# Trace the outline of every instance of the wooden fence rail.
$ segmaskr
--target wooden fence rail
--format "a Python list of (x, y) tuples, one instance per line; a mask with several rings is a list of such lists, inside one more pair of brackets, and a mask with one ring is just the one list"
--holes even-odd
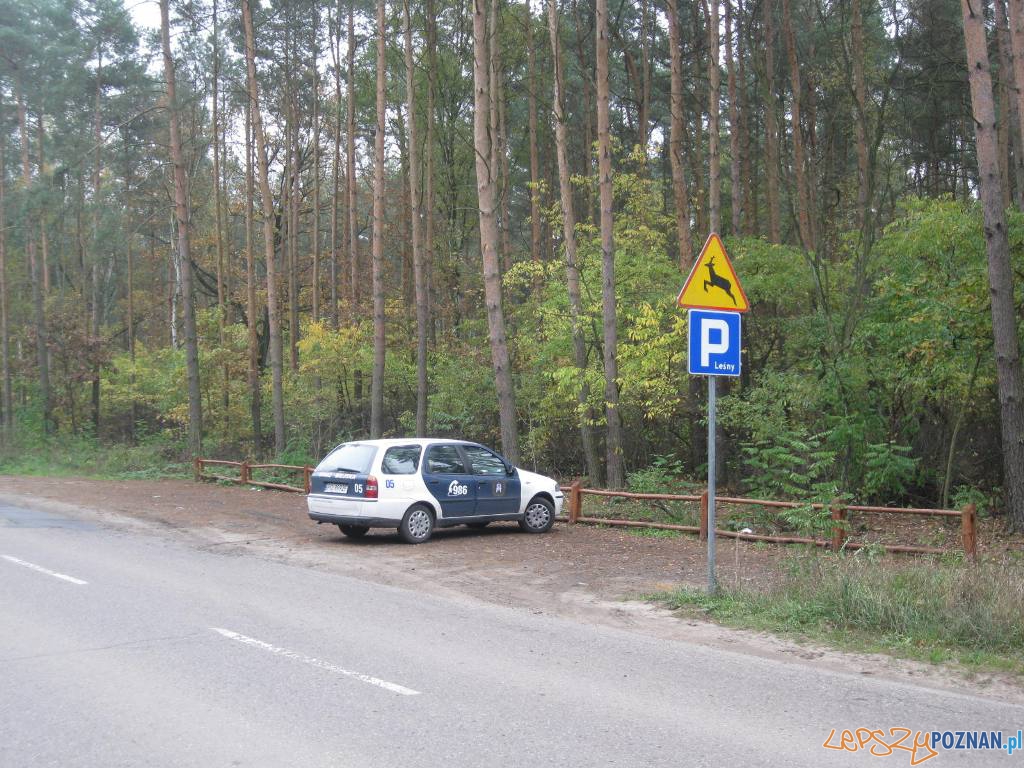
[[(309, 493), (313, 467), (308, 465), (302, 466), (290, 465), (253, 463), (246, 461), (241, 462), (201, 458), (195, 458), (194, 463), (194, 479), (199, 480), (216, 480), (292, 492)], [(262, 469), (274, 469), (302, 473), (303, 483), (301, 487), (287, 484), (263, 481), (253, 479), (252, 471)], [(239, 467), (239, 475), (235, 477), (225, 475), (208, 473), (204, 471), (207, 466)]]
[[(577, 481), (562, 488), (568, 495), (568, 522), (596, 524), (625, 527), (637, 527), (697, 533), (702, 541), (708, 538), (708, 495), (706, 491), (700, 495), (620, 492), (585, 488)], [(806, 544), (838, 551), (844, 549), (859, 549), (871, 545), (861, 542), (850, 541), (848, 534), (847, 516), (849, 512), (873, 514), (907, 514), (940, 517), (959, 517), (961, 522), (961, 540), (964, 553), (973, 559), (977, 560), (977, 516), (975, 504), (968, 504), (962, 510), (878, 507), (846, 504), (838, 500), (829, 505), (722, 496), (716, 498), (716, 504), (759, 506), (767, 508), (801, 508), (828, 509), (832, 523), (830, 540), (795, 536), (775, 536), (716, 529), (714, 535), (748, 541), (762, 541), (783, 544)], [(696, 502), (700, 504), (700, 526), (667, 523), (584, 516), (583, 511), (583, 497), (587, 495), (638, 500)], [(935, 547), (904, 545), (880, 544), (881, 549), (891, 552), (922, 554), (942, 554), (949, 550)]]

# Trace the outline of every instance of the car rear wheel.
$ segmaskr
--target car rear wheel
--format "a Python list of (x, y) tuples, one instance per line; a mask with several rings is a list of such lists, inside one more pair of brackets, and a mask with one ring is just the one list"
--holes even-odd
[(418, 544), (427, 541), (431, 536), (434, 525), (433, 515), (429, 509), (421, 505), (416, 505), (407, 510), (398, 529), (399, 534), (403, 541), (410, 544)]
[(552, 527), (555, 515), (552, 503), (542, 497), (536, 497), (529, 502), (525, 511), (523, 519), (519, 521), (520, 528), (529, 533), (545, 533)]
[(368, 533), (369, 527), (367, 526), (355, 525), (339, 524), (339, 529), (346, 537), (356, 539), (364, 537)]

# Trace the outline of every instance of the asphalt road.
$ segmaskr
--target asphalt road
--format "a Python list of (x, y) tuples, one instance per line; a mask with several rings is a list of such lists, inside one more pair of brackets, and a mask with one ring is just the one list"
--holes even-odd
[[(523, 609), (417, 593), (259, 557), (53, 513), (0, 505), (0, 766), (104, 766), (320, 766), (453, 768), (487, 766), (910, 766), (911, 754), (898, 749), (886, 758), (822, 747), (832, 729), (995, 730), (1015, 733), (1024, 723), (1024, 707), (974, 696), (834, 672), (542, 615)], [(928, 765), (1014, 765), (1024, 753), (940, 752)]]

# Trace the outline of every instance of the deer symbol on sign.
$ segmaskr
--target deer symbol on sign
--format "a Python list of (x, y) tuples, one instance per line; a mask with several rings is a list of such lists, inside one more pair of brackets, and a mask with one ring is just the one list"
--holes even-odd
[(737, 303), (732, 291), (732, 285), (729, 280), (717, 274), (714, 269), (714, 256), (711, 256), (705, 266), (709, 272), (709, 280), (705, 280), (703, 284), (704, 292), (708, 292), (708, 286), (717, 287), (723, 290), (730, 298), (735, 306)]

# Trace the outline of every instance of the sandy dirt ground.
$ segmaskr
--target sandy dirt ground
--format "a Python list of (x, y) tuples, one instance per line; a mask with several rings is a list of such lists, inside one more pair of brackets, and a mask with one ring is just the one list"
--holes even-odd
[[(533, 536), (522, 533), (515, 524), (494, 524), (481, 532), (461, 527), (437, 531), (429, 543), (417, 546), (404, 545), (392, 530), (375, 530), (361, 540), (346, 539), (335, 526), (318, 525), (307, 518), (303, 495), (182, 480), (134, 481), (1, 476), (0, 503), (21, 504), (89, 517), (105, 525), (133, 528), (202, 548), (216, 548), (228, 555), (265, 557), (390, 585), (464, 599), (472, 598), (585, 622), (595, 622), (663, 637), (736, 650), (739, 664), (744, 654), (821, 666), (846, 673), (912, 681), (922, 685), (979, 694), (1024, 704), (1024, 685), (1019, 679), (992, 674), (968, 674), (956, 669), (901, 660), (882, 655), (839, 652), (760, 633), (732, 629), (678, 615), (635, 598), (687, 584), (700, 587), (706, 579), (704, 544), (694, 537), (654, 538), (616, 529), (558, 523), (548, 535)], [(722, 540), (718, 549), (718, 581), (725, 586), (763, 584), (774, 578), (786, 549)], [(586, 653), (583, 649), (566, 649), (567, 653)]]

